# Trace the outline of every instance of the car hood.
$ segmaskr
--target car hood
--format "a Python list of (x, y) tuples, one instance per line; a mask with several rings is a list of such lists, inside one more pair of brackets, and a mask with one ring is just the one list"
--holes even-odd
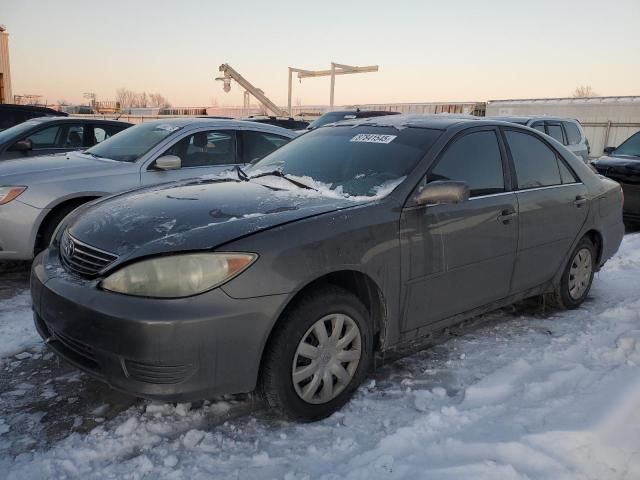
[(363, 203), (343, 198), (335, 198), (305, 189), (283, 190), (265, 186), (255, 182), (232, 181), (227, 180), (200, 180), (162, 185), (115, 196), (96, 202), (73, 221), (69, 227), (70, 234), (78, 240), (92, 246), (118, 255), (121, 261), (130, 258), (162, 253), (195, 250), (208, 250), (238, 238), (293, 221)]
[(627, 183), (640, 183), (640, 157), (624, 156), (618, 156), (612, 155), (610, 156), (604, 156), (592, 162), (592, 164), (600, 174), (613, 178), (615, 180), (623, 180)]
[(20, 159), (0, 161), (0, 183), (20, 185), (50, 181), (54, 181), (61, 178), (68, 179), (78, 175), (95, 174), (105, 169), (122, 168), (130, 167), (130, 164), (92, 157), (80, 152), (70, 152), (58, 154), (32, 157)]

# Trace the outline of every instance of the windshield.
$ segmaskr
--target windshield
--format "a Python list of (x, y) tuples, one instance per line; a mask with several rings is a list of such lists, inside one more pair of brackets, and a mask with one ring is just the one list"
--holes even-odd
[(40, 124), (44, 121), (41, 120), (29, 120), (4, 130), (0, 131), (0, 143), (2, 143), (15, 139), (19, 138), (23, 133)]
[[(363, 126), (359, 127), (345, 126), (321, 128), (297, 138), (248, 168), (246, 172), (249, 177), (273, 171), (289, 176), (320, 192), (343, 197), (381, 197), (391, 192), (411, 171), (442, 132), (438, 130), (417, 128), (407, 128), (400, 130), (390, 127)], [(263, 181), (269, 177), (265, 176), (253, 181)]]
[(636, 156), (640, 157), (640, 131), (629, 138), (618, 147), (615, 149), (614, 153), (617, 155), (623, 155)]
[(356, 118), (356, 114), (347, 112), (329, 112), (324, 114), (317, 119), (313, 122), (306, 128), (311, 129), (315, 129), (325, 125), (331, 123), (347, 119), (352, 119)]
[(164, 123), (151, 122), (137, 125), (123, 131), (85, 151), (87, 153), (95, 156), (123, 162), (134, 162), (170, 135), (181, 128), (172, 124)]

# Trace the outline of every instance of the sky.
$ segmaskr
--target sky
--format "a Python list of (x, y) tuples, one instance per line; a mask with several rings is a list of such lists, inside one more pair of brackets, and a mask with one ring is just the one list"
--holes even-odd
[[(95, 92), (98, 100), (113, 100), (118, 87), (163, 94), (175, 106), (242, 105), (242, 89), (235, 83), (228, 94), (215, 79), (220, 64), (227, 62), (278, 104), (286, 105), (288, 68), (328, 69), (331, 62), (353, 65), (380, 65), (380, 72), (336, 77), (335, 104), (447, 101), (485, 101), (491, 99), (556, 97), (570, 96), (578, 85), (591, 85), (599, 95), (640, 95), (640, 0), (508, 0), (390, 1), (333, 0), (311, 1), (267, 0), (220, 1), (208, 0), (111, 0), (107, 1), (67, 0), (0, 0), (0, 21), (9, 33), (13, 94), (41, 94), (50, 104), (62, 100), (82, 103), (84, 92)], [(294, 80), (293, 103), (328, 104), (330, 80), (326, 77)]]

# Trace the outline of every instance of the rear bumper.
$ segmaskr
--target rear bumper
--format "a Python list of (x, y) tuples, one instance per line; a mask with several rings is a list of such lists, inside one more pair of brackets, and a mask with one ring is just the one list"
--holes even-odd
[(0, 206), (0, 260), (30, 260), (33, 256), (34, 247), (37, 228), (40, 224), (42, 218), (48, 213), (48, 209), (39, 209), (23, 203), (17, 199), (7, 204)]
[(126, 296), (100, 290), (94, 283), (65, 274), (55, 256), (48, 250), (34, 260), (31, 281), (35, 325), (38, 331), (56, 353), (92, 376), (106, 382), (114, 388), (136, 396), (167, 401), (189, 401), (209, 398), (215, 394), (248, 392), (255, 389), (263, 347), (286, 299), (284, 295), (239, 300), (229, 297), (220, 288), (192, 298), (164, 300)]

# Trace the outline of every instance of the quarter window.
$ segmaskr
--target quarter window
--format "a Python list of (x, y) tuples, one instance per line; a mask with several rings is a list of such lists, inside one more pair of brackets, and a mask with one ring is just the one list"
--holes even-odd
[(427, 183), (446, 180), (463, 181), (469, 186), (471, 196), (487, 195), (505, 191), (502, 159), (495, 131), (482, 131), (468, 134), (453, 143), (445, 152), (427, 177)]
[(567, 136), (568, 145), (575, 145), (580, 143), (582, 138), (581, 132), (576, 124), (572, 122), (563, 122)]
[(532, 135), (511, 130), (506, 130), (505, 133), (514, 163), (519, 189), (525, 189), (548, 186), (559, 185), (562, 183), (556, 153), (540, 140)]

